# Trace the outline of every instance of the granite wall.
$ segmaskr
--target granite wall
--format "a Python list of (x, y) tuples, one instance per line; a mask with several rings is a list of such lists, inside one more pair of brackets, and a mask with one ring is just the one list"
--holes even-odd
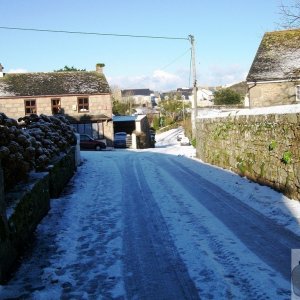
[(300, 113), (294, 114), (285, 114), (253, 115), (218, 118), (201, 118), (197, 120), (197, 157), (206, 162), (228, 169), (259, 183), (270, 186), (291, 198), (300, 200)]
[(4, 194), (4, 185), (3, 174), (0, 163), (0, 283), (4, 283), (9, 278), (10, 274), (15, 267), (26, 246), (30, 241), (37, 226), (50, 209), (50, 198), (57, 198), (61, 192), (73, 175), (76, 169), (75, 156), (75, 147), (72, 147), (69, 152), (62, 155), (54, 161), (48, 172), (32, 173), (30, 174), (27, 182), (18, 184), (11, 190)]

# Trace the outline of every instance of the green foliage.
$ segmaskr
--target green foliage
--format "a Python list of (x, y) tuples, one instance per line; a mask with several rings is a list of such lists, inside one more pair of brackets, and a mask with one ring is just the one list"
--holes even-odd
[(193, 138), (191, 141), (191, 145), (195, 148), (196, 148), (196, 138)]
[(64, 68), (58, 69), (59, 70), (54, 70), (54, 72), (73, 72), (86, 71), (86, 69), (78, 69), (74, 67), (75, 66), (70, 67), (66, 65), (65, 64)]
[(103, 63), (97, 63), (96, 66), (99, 67), (105, 67), (105, 64)]
[(292, 153), (289, 151), (285, 151), (283, 154), (283, 156), (281, 160), (284, 164), (290, 164), (292, 160)]
[(277, 146), (277, 142), (274, 140), (273, 139), (269, 145), (269, 151), (270, 151), (274, 150)]
[(132, 108), (132, 104), (129, 101), (123, 102), (117, 100), (113, 100), (113, 108), (112, 110), (114, 115), (128, 115), (132, 114), (130, 112)]
[(221, 89), (215, 92), (214, 97), (214, 104), (217, 105), (225, 105), (240, 104), (242, 99), (241, 95), (238, 93), (228, 88), (224, 89)]
[(156, 115), (153, 119), (153, 125), (152, 125), (155, 130), (158, 130), (160, 126), (160, 118), (157, 116)]
[(165, 100), (160, 103), (161, 112), (167, 119), (171, 119), (171, 121), (168, 120), (168, 123), (171, 124), (175, 122), (182, 114), (183, 109), (187, 107), (188, 106), (184, 106), (182, 101), (181, 100), (171, 99), (169, 100)]

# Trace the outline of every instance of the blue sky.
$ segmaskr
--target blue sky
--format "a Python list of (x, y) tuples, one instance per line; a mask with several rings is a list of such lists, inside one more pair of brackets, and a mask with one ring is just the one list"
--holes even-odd
[[(253, 0), (249, 1), (235, 0), (213, 0), (209, 1), (193, 0), (122, 0), (87, 0), (83, 1), (73, 0), (0, 0), (0, 26), (107, 33), (178, 37), (186, 38), (190, 34), (194, 35), (196, 43), (196, 64), (198, 84), (202, 86), (228, 84), (244, 80), (250, 67), (264, 32), (280, 29), (279, 4), (283, 3), (289, 5), (294, 0)], [(111, 85), (116, 85), (122, 88), (149, 88), (162, 91), (190, 85), (192, 81), (190, 75), (190, 43), (186, 40), (143, 39), (105, 36), (75, 35), (7, 30), (0, 29), (0, 62), (5, 68), (5, 72), (27, 71), (32, 72), (46, 72), (61, 68), (67, 65), (94, 71), (96, 63), (105, 63), (105, 73)]]

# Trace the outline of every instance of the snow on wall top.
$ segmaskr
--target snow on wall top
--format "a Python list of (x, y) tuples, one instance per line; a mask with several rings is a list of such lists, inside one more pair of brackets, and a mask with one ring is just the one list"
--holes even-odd
[(300, 104), (292, 104), (288, 105), (284, 105), (264, 107), (251, 108), (235, 109), (199, 109), (198, 111), (197, 118), (202, 119), (211, 118), (226, 117), (230, 117), (250, 115), (258, 115), (281, 114), (285, 114), (300, 113)]
[(294, 29), (292, 30), (288, 30), (269, 32), (265, 33), (261, 42), (247, 77), (247, 81), (261, 81), (280, 80), (284, 79), (291, 80), (300, 78), (300, 29)]
[(107, 81), (104, 75), (96, 72), (76, 71), (78, 72), (62, 72), (40, 73), (28, 73), (6, 74), (4, 77), (0, 78), (0, 97), (15, 96), (31, 96), (54, 95), (77, 94), (89, 94), (110, 93), (110, 89)]

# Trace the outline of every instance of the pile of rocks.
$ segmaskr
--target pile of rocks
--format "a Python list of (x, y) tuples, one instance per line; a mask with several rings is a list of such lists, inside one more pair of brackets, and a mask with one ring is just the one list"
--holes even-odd
[(39, 116), (34, 114), (21, 118), (17, 121), (8, 117), (4, 114), (0, 112), (0, 158), (2, 161), (4, 176), (5, 189), (8, 190), (18, 182), (25, 180), (31, 170), (44, 171), (54, 158), (67, 151), (71, 146), (76, 144), (76, 137), (74, 133), (74, 129), (63, 115), (48, 116), (44, 115)]

